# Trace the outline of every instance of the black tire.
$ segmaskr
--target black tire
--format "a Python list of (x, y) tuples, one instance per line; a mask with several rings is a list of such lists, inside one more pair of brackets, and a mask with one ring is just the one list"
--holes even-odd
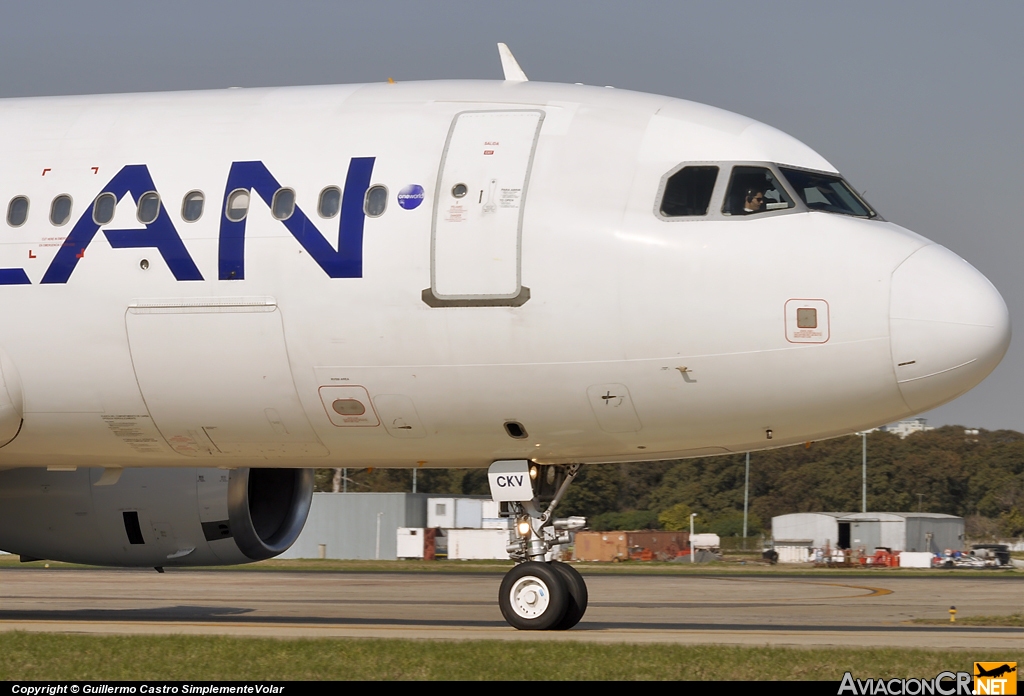
[(568, 599), (566, 612), (561, 621), (555, 626), (553, 630), (568, 630), (574, 627), (582, 618), (586, 611), (588, 602), (588, 591), (584, 580), (575, 568), (567, 564), (552, 561), (549, 565), (561, 574), (565, 582), (568, 595)]
[(564, 618), (568, 605), (568, 592), (563, 575), (545, 563), (531, 561), (517, 565), (504, 576), (499, 591), (499, 606), (503, 616), (510, 625), (519, 630), (548, 630), (553, 628)]

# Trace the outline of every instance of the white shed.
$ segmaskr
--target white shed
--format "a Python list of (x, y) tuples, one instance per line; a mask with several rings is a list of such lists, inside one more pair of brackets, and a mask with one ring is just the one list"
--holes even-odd
[(432, 527), (445, 529), (466, 528), (476, 529), (484, 527), (483, 520), (487, 518), (497, 518), (499, 514), (498, 504), (488, 498), (477, 496), (462, 496), (458, 497), (429, 497), (427, 507), (427, 527)]
[(795, 513), (772, 517), (772, 534), (775, 546), (807, 546), (817, 548), (821, 548), (827, 545), (834, 548), (839, 535), (838, 519), (851, 513), (833, 512), (816, 512), (812, 513)]
[(876, 512), (856, 513), (820, 512), (816, 513), (799, 513), (777, 516), (772, 519), (772, 534), (776, 546), (785, 546), (789, 540), (809, 540), (812, 547), (863, 549), (867, 554), (872, 554), (881, 546), (896, 551), (941, 553), (945, 549), (964, 549), (964, 519), (959, 517), (936, 513), (900, 512)]

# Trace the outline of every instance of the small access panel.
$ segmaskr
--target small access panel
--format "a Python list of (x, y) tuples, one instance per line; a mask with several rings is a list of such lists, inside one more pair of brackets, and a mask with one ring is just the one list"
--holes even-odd
[(830, 335), (830, 319), (828, 302), (822, 299), (791, 299), (786, 302), (785, 308), (786, 324), (786, 339), (791, 343), (806, 343), (819, 344), (828, 342)]
[(423, 299), (429, 306), (520, 306), (529, 299), (529, 290), (521, 284), (521, 232), (530, 171), (544, 113), (538, 110), (513, 111), (470, 111), (457, 114), (453, 121), (444, 152), (436, 188), (431, 250), (431, 287), (423, 292)]

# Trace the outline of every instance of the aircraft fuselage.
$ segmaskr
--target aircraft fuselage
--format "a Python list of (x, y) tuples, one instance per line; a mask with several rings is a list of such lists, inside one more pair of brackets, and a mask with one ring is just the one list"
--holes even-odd
[[(724, 214), (730, 168), (745, 165), (836, 172), (826, 160), (789, 136), (741, 116), (681, 100), (592, 87), (502, 82), (435, 82), (6, 100), (0, 103), (0, 200), (28, 199), (24, 224), (5, 223), (0, 251), (0, 361), (7, 397), (0, 410), (0, 467), (485, 466), (498, 459), (528, 459), (541, 463), (639, 461), (751, 450), (831, 437), (897, 420), (950, 400), (983, 379), (1000, 360), (1010, 340), (1006, 306), (987, 280), (955, 255), (892, 223), (795, 206), (754, 216)], [(708, 213), (675, 218), (659, 213), (667, 177), (686, 162), (720, 168)], [(147, 223), (142, 200), (151, 191), (160, 195), (156, 217)], [(50, 206), (62, 194), (72, 199), (66, 222)], [(114, 217), (104, 223), (99, 200), (113, 194)], [(185, 208), (202, 196), (201, 216)]]

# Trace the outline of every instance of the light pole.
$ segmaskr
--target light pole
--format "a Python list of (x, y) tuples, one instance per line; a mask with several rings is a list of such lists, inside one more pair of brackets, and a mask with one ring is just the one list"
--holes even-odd
[(862, 512), (867, 513), (867, 431), (865, 431), (860, 433), (862, 437)]
[(689, 538), (690, 554), (691, 564), (695, 562), (694, 559), (694, 544), (693, 540), (694, 530), (694, 519), (697, 515), (697, 513), (691, 513), (690, 518), (690, 534)]
[(381, 511), (377, 513), (376, 526), (376, 537), (375, 556), (375, 560), (380, 560), (380, 541), (381, 523), (381, 519), (384, 513)]
[(748, 533), (748, 505), (750, 462), (750, 453), (747, 451), (746, 456), (745, 481), (744, 498), (743, 536), (743, 549), (746, 550), (746, 540)]

